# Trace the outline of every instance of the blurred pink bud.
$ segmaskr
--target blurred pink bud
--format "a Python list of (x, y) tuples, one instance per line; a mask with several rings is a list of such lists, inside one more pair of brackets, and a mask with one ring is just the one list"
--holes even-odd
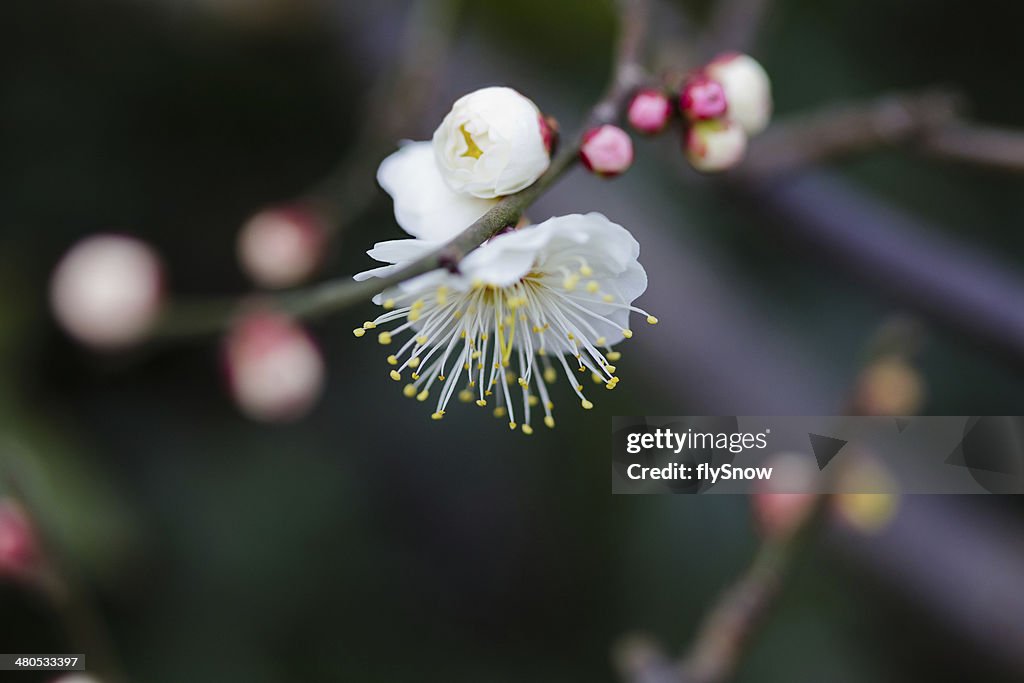
[(617, 126), (606, 124), (587, 131), (583, 137), (580, 152), (581, 161), (587, 169), (598, 175), (605, 177), (614, 177), (624, 172), (631, 166), (634, 157), (632, 141), (627, 133)]
[(320, 264), (327, 239), (326, 230), (318, 216), (312, 211), (302, 207), (289, 207), (264, 210), (251, 217), (239, 233), (237, 249), (242, 268), (255, 283), (266, 288), (284, 288), (299, 284), (312, 275)]
[(783, 538), (790, 535), (802, 526), (812, 511), (817, 497), (814, 480), (817, 471), (810, 457), (794, 453), (784, 453), (773, 457), (767, 464), (774, 470), (771, 479), (759, 481), (752, 497), (752, 509), (755, 522), (763, 536), (771, 538)]
[(14, 500), (0, 500), (0, 576), (23, 576), (35, 568), (39, 559), (39, 550), (34, 530), (28, 517), (21, 505)]
[(720, 83), (703, 75), (697, 75), (689, 79), (684, 86), (680, 95), (679, 105), (681, 112), (688, 120), (695, 121), (708, 120), (723, 117), (728, 109), (728, 103), (724, 89)]
[(244, 414), (257, 421), (280, 422), (296, 420), (309, 412), (321, 394), (324, 378), (324, 365), (321, 353), (306, 330), (284, 314), (269, 312), (250, 313), (239, 320), (228, 335), (224, 346), (229, 385), (234, 398)]
[(137, 239), (123, 235), (101, 234), (85, 238), (73, 246), (57, 265), (51, 279), (50, 288), (51, 305), (57, 320), (66, 331), (81, 342), (97, 348), (121, 348), (141, 340), (150, 329), (160, 311), (162, 300), (162, 268), (158, 257), (152, 248)]
[(728, 104), (729, 118), (740, 124), (748, 135), (754, 135), (762, 131), (767, 127), (772, 113), (773, 105), (770, 78), (760, 63), (748, 55), (734, 52), (721, 55), (708, 64), (704, 70), (707, 76), (721, 84)]
[(74, 674), (69, 674), (62, 676), (54, 681), (53, 683), (100, 683), (99, 679), (93, 677), (87, 674), (76, 673)]
[(690, 163), (696, 170), (704, 172), (720, 172), (736, 166), (743, 158), (746, 150), (747, 140), (746, 134), (738, 124), (727, 120), (713, 120), (694, 123), (685, 135), (685, 150)]
[(627, 116), (630, 125), (638, 132), (649, 135), (659, 133), (665, 129), (671, 116), (672, 107), (668, 98), (660, 91), (653, 89), (642, 89), (635, 94), (629, 106)]

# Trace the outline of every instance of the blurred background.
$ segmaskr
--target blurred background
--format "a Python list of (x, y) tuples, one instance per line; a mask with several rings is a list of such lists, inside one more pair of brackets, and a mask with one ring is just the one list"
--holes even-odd
[[(307, 414), (287, 424), (264, 424), (243, 416), (228, 390), (222, 341), (212, 337), (102, 354), (80, 347), (54, 324), (48, 302), (50, 272), (72, 243), (97, 231), (130, 234), (152, 245), (164, 262), (166, 289), (175, 296), (240, 295), (253, 289), (235, 257), (239, 229), (256, 211), (299, 197), (362, 144), (370, 162), (336, 191), (372, 199), (329, 243), (318, 280), (364, 270), (372, 242), (400, 237), (388, 199), (374, 182), (373, 125), (361, 125), (368, 102), (406, 46), (410, 2), (302, 0), (8, 0), (0, 5), (0, 456), (6, 474), (0, 492), (22, 498), (56, 558), (108, 629), (111, 647), (132, 681), (612, 681), (611, 646), (624, 633), (649, 632), (672, 652), (682, 651), (712, 601), (746, 565), (759, 542), (745, 497), (611, 497), (608, 471), (610, 415), (827, 414), (844, 411), (877, 330), (905, 310), (899, 297), (834, 266), (786, 230), (788, 218), (695, 177), (685, 166), (675, 133), (637, 143), (636, 166), (612, 184), (576, 170), (528, 212), (532, 218), (597, 209), (634, 231), (652, 284), (640, 303), (663, 320), (625, 345), (616, 392), (602, 392), (593, 412), (562, 408), (557, 429), (525, 437), (479, 410), (457, 407), (439, 424), (388, 379), (381, 347), (350, 332), (375, 314), (369, 304), (310, 324), (324, 363), (323, 395)], [(1024, 507), (1016, 497), (904, 498), (889, 526), (870, 537), (831, 525), (805, 555), (736, 674), (739, 681), (1023, 681)], [(1024, 122), (1019, 41), (1024, 4), (998, 1), (779, 0), (770, 7), (754, 54), (772, 74), (778, 119), (832, 103), (945, 84), (963, 91), (977, 120), (1010, 127)], [(425, 139), (458, 95), (488, 84), (511, 84), (573, 131), (606, 82), (615, 23), (611, 4), (580, 0), (463, 3), (452, 17), (450, 42), (422, 109), (385, 137)], [(831, 165), (828, 179), (907, 218), (967, 254), (981, 249), (1016, 278), (1024, 276), (1024, 205), (1020, 175), (936, 162), (900, 149), (880, 149)], [(924, 319), (924, 342), (913, 366), (923, 385), (922, 414), (1023, 414), (1022, 367), (977, 340)], [(0, 577), (0, 651), (32, 653), (78, 651), (44, 591)], [(658, 3), (657, 35), (684, 41), (681, 8), (699, 24), (711, 11), (710, 2)], [(386, 102), (400, 114), (408, 101), (398, 96)]]

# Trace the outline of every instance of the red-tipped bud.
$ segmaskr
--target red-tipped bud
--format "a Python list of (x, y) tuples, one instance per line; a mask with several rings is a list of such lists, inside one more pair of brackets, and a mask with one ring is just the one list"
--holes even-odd
[(34, 529), (24, 509), (14, 500), (0, 500), (0, 577), (7, 576), (22, 577), (30, 573), (39, 563), (40, 553)]
[(549, 156), (553, 155), (557, 150), (560, 139), (560, 127), (557, 120), (551, 116), (539, 115), (539, 124), (541, 129), (542, 139)]
[(726, 114), (728, 106), (725, 90), (719, 82), (703, 75), (696, 75), (688, 80), (681, 91), (679, 103), (681, 113), (690, 121), (701, 121), (720, 118)]
[(110, 234), (101, 234), (86, 238), (74, 245), (56, 266), (50, 282), (51, 307), (58, 322), (72, 336), (84, 344), (103, 349), (123, 348), (139, 341), (148, 333), (158, 314), (162, 303), (162, 269), (159, 258), (150, 246), (132, 237)]
[(684, 140), (687, 157), (696, 170), (704, 172), (720, 172), (736, 166), (743, 158), (746, 150), (747, 136), (740, 125), (731, 121), (719, 119), (694, 123), (687, 132)]
[(772, 458), (770, 464), (773, 470), (772, 478), (758, 482), (752, 497), (752, 510), (755, 522), (762, 535), (771, 538), (782, 538), (788, 536), (801, 527), (813, 509), (817, 495), (814, 483), (816, 469), (810, 456), (805, 456), (794, 453), (784, 453)]
[(253, 420), (273, 422), (292, 421), (305, 415), (313, 406), (321, 393), (324, 377), (324, 365), (321, 353), (305, 329), (284, 314), (269, 312), (257, 312), (245, 316), (236, 323), (225, 341), (224, 351), (229, 385), (234, 398), (242, 411)]
[(628, 121), (634, 130), (643, 134), (651, 135), (663, 132), (671, 117), (672, 106), (668, 98), (660, 91), (653, 89), (644, 89), (637, 92), (630, 103), (627, 114)]
[(237, 245), (238, 257), (243, 269), (254, 282), (261, 286), (269, 288), (284, 288), (299, 284), (313, 274), (321, 262), (327, 237), (325, 226), (315, 212), (303, 207), (287, 207), (264, 210), (251, 217), (240, 231)]
[(605, 177), (614, 177), (626, 171), (631, 166), (634, 157), (632, 141), (627, 133), (617, 126), (606, 124), (588, 130), (583, 137), (580, 152), (581, 161), (587, 169), (596, 174)]

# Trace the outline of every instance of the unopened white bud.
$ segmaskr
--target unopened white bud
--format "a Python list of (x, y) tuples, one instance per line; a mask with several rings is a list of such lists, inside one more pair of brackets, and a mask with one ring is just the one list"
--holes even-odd
[(728, 104), (727, 116), (741, 125), (748, 135), (754, 135), (766, 129), (770, 119), (773, 107), (770, 78), (760, 63), (748, 55), (739, 53), (728, 53), (718, 57), (708, 64), (704, 71), (707, 76), (721, 84)]
[(310, 276), (321, 263), (326, 237), (325, 229), (318, 218), (312, 211), (299, 207), (266, 209), (251, 217), (240, 231), (238, 241), (238, 258), (244, 270), (255, 283), (266, 288), (283, 288), (300, 284)]
[(153, 249), (137, 239), (121, 235), (103, 234), (89, 237), (74, 245), (56, 267), (51, 280), (50, 293), (51, 305), (56, 318), (67, 332), (81, 342), (97, 348), (121, 348), (141, 340), (150, 329), (159, 312), (162, 298), (162, 270), (159, 259)]
[(747, 144), (747, 136), (740, 124), (727, 120), (696, 121), (685, 134), (685, 151), (692, 166), (700, 172), (720, 172), (734, 167), (743, 159)]

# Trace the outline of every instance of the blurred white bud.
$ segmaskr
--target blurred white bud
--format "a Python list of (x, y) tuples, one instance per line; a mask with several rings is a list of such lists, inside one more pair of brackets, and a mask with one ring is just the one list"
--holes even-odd
[(324, 378), (324, 364), (321, 353), (306, 330), (284, 314), (269, 312), (255, 312), (242, 317), (228, 334), (225, 343), (225, 356), (228, 379), (233, 396), (243, 413), (254, 420), (276, 422), (295, 420), (305, 415), (313, 406), (321, 394)]
[(626, 171), (633, 164), (634, 154), (632, 141), (629, 135), (622, 129), (614, 125), (606, 124), (588, 130), (583, 136), (580, 151), (580, 158), (585, 167), (592, 172), (603, 177), (614, 177)]
[(695, 122), (685, 134), (685, 151), (692, 166), (700, 172), (717, 172), (729, 169), (737, 165), (744, 158), (748, 137), (740, 125), (729, 120), (715, 120)]
[(239, 232), (237, 248), (239, 260), (243, 269), (256, 284), (268, 288), (284, 288), (300, 284), (313, 274), (321, 262), (326, 239), (326, 231), (318, 218), (312, 211), (299, 207), (266, 209), (251, 217)]
[(0, 504), (0, 576), (23, 576), (31, 572), (37, 565), (39, 558), (39, 549), (35, 532), (22, 506), (13, 500), (1, 499)]
[(146, 244), (132, 237), (109, 234), (102, 234), (86, 238), (74, 245), (58, 264), (52, 276), (50, 290), (51, 305), (57, 320), (69, 334), (85, 344), (99, 348), (121, 348), (141, 340), (150, 329), (160, 310), (162, 299), (162, 268), (156, 252)]
[(488, 87), (470, 93), (457, 100), (434, 134), (432, 142), (436, 163), (446, 184), (455, 192), (483, 199), (489, 199), (517, 192), (532, 184), (551, 164), (548, 148), (551, 140), (549, 127), (534, 103), (515, 90), (507, 87)]
[(748, 135), (754, 135), (762, 131), (767, 127), (773, 109), (770, 79), (761, 64), (748, 55), (739, 53), (729, 53), (720, 56), (709, 63), (705, 69), (706, 75), (722, 85), (728, 105), (728, 117), (741, 125)]

